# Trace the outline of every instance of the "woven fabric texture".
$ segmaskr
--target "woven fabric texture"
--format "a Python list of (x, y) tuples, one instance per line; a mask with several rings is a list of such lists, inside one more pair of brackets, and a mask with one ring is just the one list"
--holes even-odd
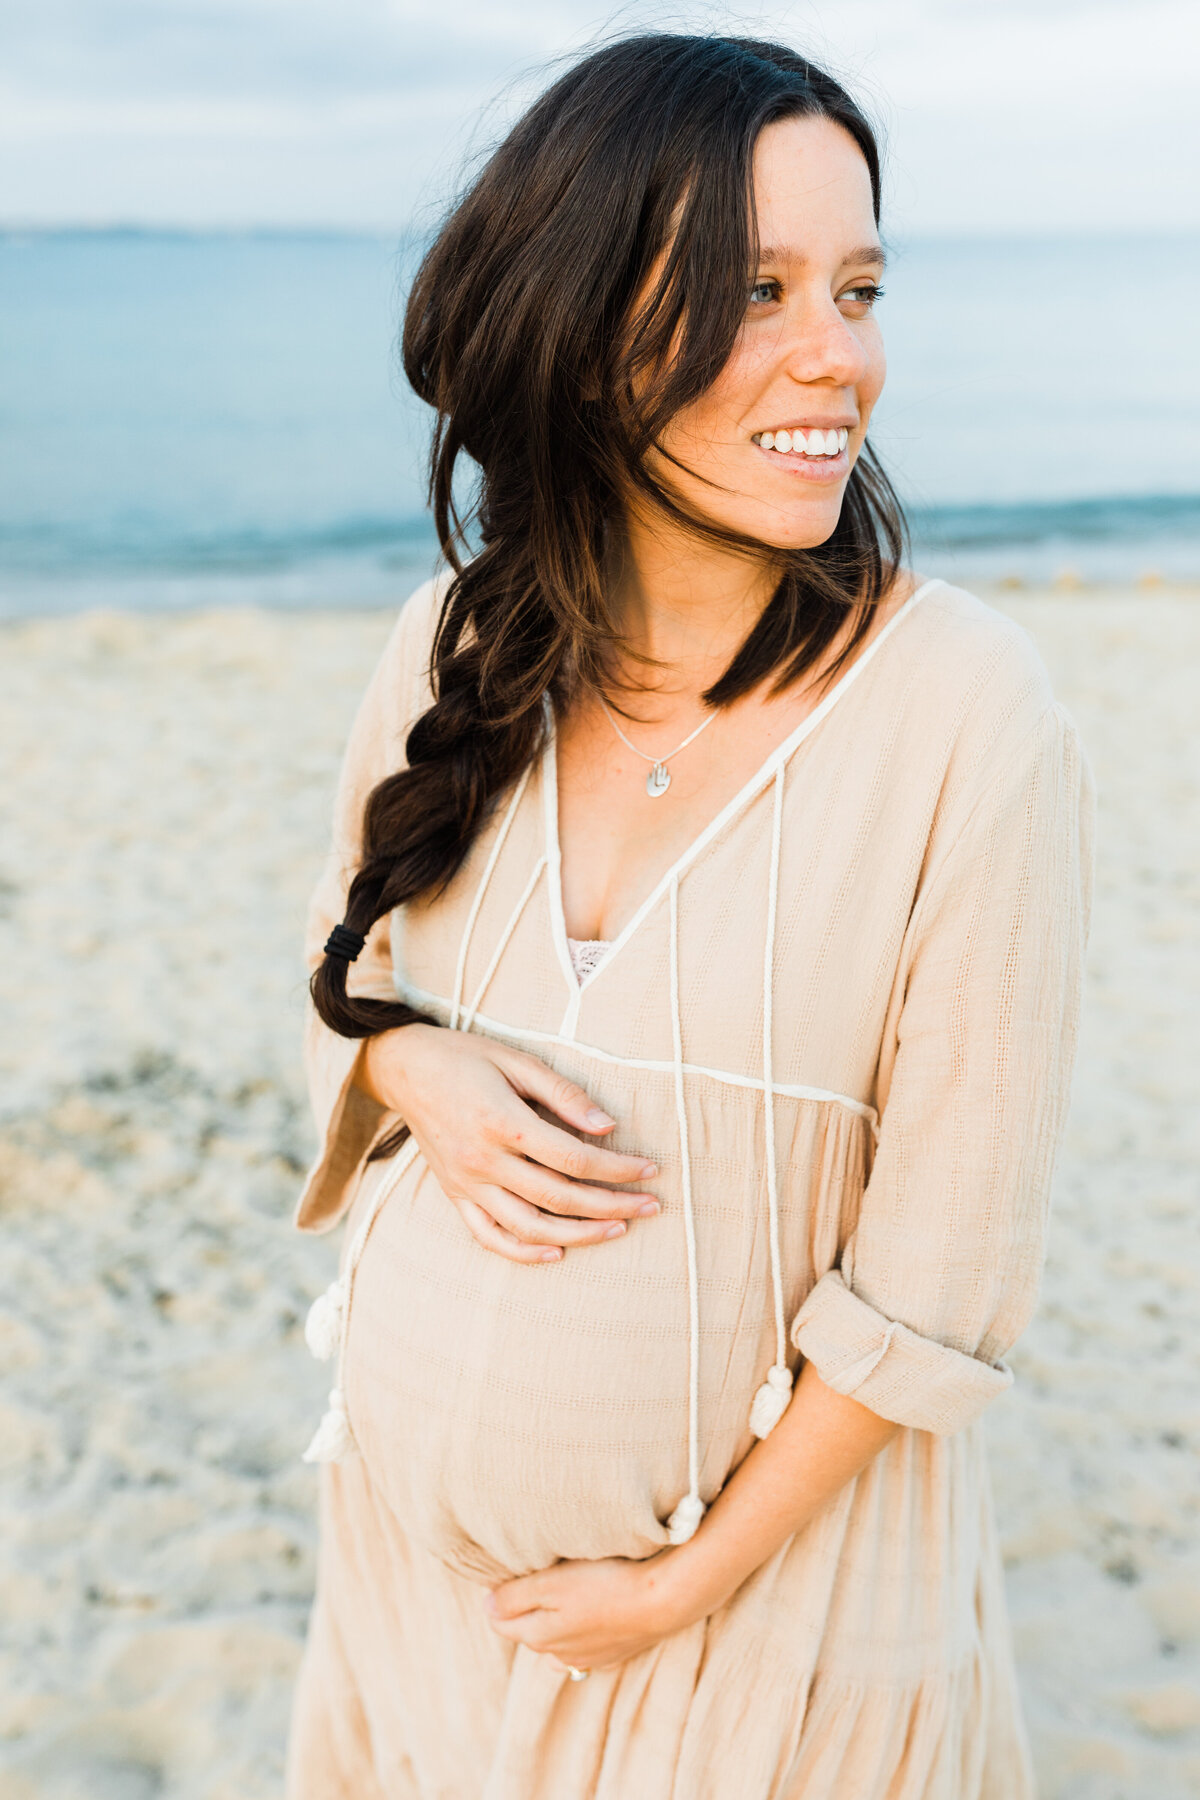
[[(477, 907), (504, 803), (443, 895), (378, 923), (348, 976), (352, 993), (407, 996), (449, 1023), (460, 962), (470, 1028), (531, 1051), (584, 1086), (619, 1121), (613, 1144), (657, 1160), (662, 1213), (614, 1243), (530, 1269), (480, 1249), (418, 1155), (374, 1217), (351, 1288), (342, 1385), (358, 1455), (323, 1469), (320, 1583), (294, 1707), (288, 1800), (1029, 1800), (1033, 1785), (1015, 1685), (981, 1415), (1013, 1379), (1004, 1358), (1031, 1316), (1042, 1271), (1050, 1178), (1069, 1091), (1090, 899), (1093, 796), (1087, 759), (1027, 634), (967, 591), (935, 582), (909, 604), (811, 728), (797, 732), (656, 891), (590, 976), (576, 976), (561, 916), (551, 747), (526, 784)], [(688, 1484), (689, 1313), (675, 1045), (680, 1047), (698, 1281), (699, 1491), (709, 1502), (752, 1445), (747, 1410), (776, 1354), (764, 1148), (763, 980), (773, 835), (780, 825), (770, 1001), (779, 1242), (790, 1357), (903, 1428), (876, 1460), (711, 1618), (581, 1685), (488, 1630), (481, 1585), (567, 1558), (653, 1555)], [(336, 806), (333, 845), (308, 913), (307, 962), (315, 966), (355, 868), (362, 801), (381, 776), (402, 766), (407, 727), (427, 702), (426, 666), (439, 593), (430, 583), (403, 609), (353, 725)], [(361, 1045), (330, 1034), (309, 1008), (304, 1055), (321, 1140), (295, 1215), (305, 1231), (363, 1218), (388, 1165), (363, 1158), (394, 1122), (353, 1085)]]

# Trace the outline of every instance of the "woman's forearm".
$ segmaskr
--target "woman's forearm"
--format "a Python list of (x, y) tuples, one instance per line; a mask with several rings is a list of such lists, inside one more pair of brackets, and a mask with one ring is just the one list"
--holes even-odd
[(804, 1365), (786, 1412), (768, 1437), (754, 1446), (713, 1503), (693, 1539), (646, 1566), (682, 1623), (703, 1617), (720, 1607), (787, 1539), (809, 1522), (897, 1433), (901, 1427), (826, 1386), (810, 1363)]
[(837, 1395), (805, 1364), (786, 1413), (766, 1440), (756, 1444), (723, 1489), (689, 1542), (642, 1561), (621, 1558), (563, 1561), (531, 1575), (514, 1577), (491, 1590), (484, 1602), (489, 1622), (500, 1635), (582, 1670), (622, 1662), (718, 1610), (754, 1572), (818, 1513), (860, 1472), (900, 1429), (853, 1400)]

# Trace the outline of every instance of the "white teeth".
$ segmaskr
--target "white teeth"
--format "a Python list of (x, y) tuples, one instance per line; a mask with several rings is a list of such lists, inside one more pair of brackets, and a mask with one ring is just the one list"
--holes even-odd
[(849, 431), (843, 428), (832, 428), (827, 431), (815, 428), (807, 432), (800, 429), (785, 429), (774, 432), (769, 431), (753, 434), (752, 441), (764, 449), (771, 449), (784, 454), (792, 453), (815, 457), (834, 457), (848, 447)]

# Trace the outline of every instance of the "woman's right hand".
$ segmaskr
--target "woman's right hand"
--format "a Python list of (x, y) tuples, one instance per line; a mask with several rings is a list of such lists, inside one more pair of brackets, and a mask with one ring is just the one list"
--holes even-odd
[(533, 1101), (588, 1136), (604, 1136), (616, 1122), (594, 1105), (585, 1091), (534, 1057), (475, 1034), (414, 1023), (367, 1040), (357, 1081), (376, 1101), (405, 1121), (430, 1169), (480, 1245), (521, 1264), (558, 1260), (567, 1249), (622, 1236), (628, 1219), (654, 1215), (660, 1208), (652, 1194), (615, 1189), (656, 1176), (657, 1166), (642, 1157), (621, 1155), (584, 1142), (542, 1119), (529, 1103)]

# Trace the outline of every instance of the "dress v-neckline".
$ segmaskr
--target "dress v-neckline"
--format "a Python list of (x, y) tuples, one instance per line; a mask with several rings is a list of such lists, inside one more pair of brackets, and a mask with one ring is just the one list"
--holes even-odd
[(820, 702), (766, 758), (752, 775), (706, 826), (695, 836), (654, 885), (619, 933), (607, 940), (609, 949), (597, 966), (581, 980), (576, 974), (570, 951), (563, 900), (562, 861), (558, 809), (557, 733), (552, 708), (547, 707), (548, 729), (541, 764), (545, 835), (545, 850), (552, 937), (564, 979), (573, 1004), (611, 964), (684, 870), (692, 864), (733, 818), (765, 786), (804, 739), (821, 723), (894, 631), (932, 588), (945, 583), (937, 576), (921, 584), (898, 609)]

